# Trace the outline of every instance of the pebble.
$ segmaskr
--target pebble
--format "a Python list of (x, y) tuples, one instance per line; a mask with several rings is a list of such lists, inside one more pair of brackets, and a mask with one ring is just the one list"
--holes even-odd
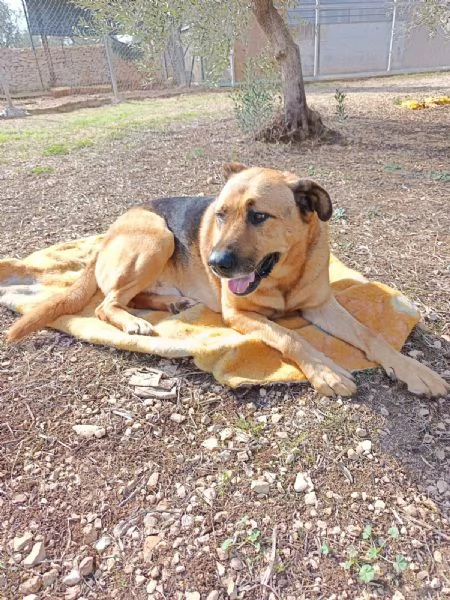
[(74, 569), (68, 573), (62, 580), (62, 584), (68, 587), (76, 586), (81, 580), (81, 575), (79, 571), (80, 570)]
[(154, 549), (161, 539), (159, 535), (152, 535), (146, 537), (144, 541), (143, 554), (144, 562), (149, 563), (152, 561), (153, 553)]
[(201, 445), (205, 448), (209, 450), (213, 450), (218, 448), (219, 447), (219, 443), (218, 439), (214, 437), (210, 437), (205, 440)]
[(87, 439), (95, 437), (96, 438), (103, 438), (106, 434), (106, 429), (100, 426), (87, 424), (77, 424), (72, 427), (73, 431), (78, 435)]
[(208, 595), (206, 599), (207, 600), (218, 600), (219, 598), (219, 592), (216, 590), (212, 590)]
[(357, 427), (356, 430), (356, 435), (361, 438), (366, 438), (367, 436), (367, 430), (363, 428)]
[(313, 491), (314, 487), (312, 482), (308, 474), (304, 472), (299, 472), (296, 477), (294, 485), (294, 490), (299, 493), (303, 492), (308, 491), (308, 492)]
[(379, 499), (374, 502), (374, 508), (377, 509), (381, 510), (385, 508), (385, 503), (384, 501)]
[(34, 593), (23, 597), (23, 599), (21, 600), (38, 600), (38, 596)]
[(74, 585), (76, 586), (69, 587), (65, 592), (64, 600), (77, 600), (79, 597), (81, 593), (81, 589), (80, 585)]
[(244, 567), (243, 563), (239, 558), (235, 557), (233, 558), (232, 558), (230, 562), (230, 566), (233, 570), (238, 571), (242, 570)]
[(182, 516), (181, 521), (181, 525), (182, 529), (191, 529), (194, 525), (194, 519), (191, 515), (187, 514), (186, 514)]
[(58, 571), (55, 569), (51, 569), (51, 570), (45, 573), (43, 573), (42, 578), (42, 584), (44, 588), (50, 587), (56, 580), (58, 576)]
[(26, 494), (20, 493), (18, 494), (16, 494), (12, 499), (12, 503), (15, 504), (21, 504), (26, 502), (27, 501), (27, 497)]
[(150, 476), (146, 484), (147, 488), (152, 489), (156, 487), (158, 483), (160, 475), (160, 473), (158, 472), (153, 472)]
[(23, 564), (26, 568), (30, 568), (42, 562), (46, 557), (46, 553), (45, 549), (44, 542), (38, 542), (34, 544), (32, 549), (28, 556), (24, 559)]
[(89, 576), (94, 570), (94, 558), (89, 556), (82, 559), (79, 565), (79, 571), (82, 576), (85, 577)]
[(196, 592), (186, 592), (185, 597), (186, 600), (201, 600), (201, 598), (200, 593), (195, 591)]
[(112, 542), (111, 538), (107, 535), (104, 535), (97, 541), (95, 545), (95, 549), (99, 552), (103, 552)]
[(437, 590), (441, 587), (441, 583), (439, 579), (435, 577), (431, 580), (430, 584), (430, 588), (436, 590)]
[(179, 424), (183, 423), (186, 419), (186, 416), (178, 413), (172, 413), (170, 416), (170, 420), (174, 422)]
[(363, 440), (357, 444), (356, 449), (356, 453), (358, 454), (367, 453), (371, 452), (372, 446), (372, 442), (369, 440)]
[(31, 543), (33, 538), (33, 534), (30, 532), (26, 532), (23, 536), (19, 537), (15, 537), (13, 541), (13, 548), (14, 552), (20, 552), (27, 551)]
[(222, 430), (221, 430), (219, 435), (221, 440), (224, 441), (231, 439), (233, 436), (233, 430), (230, 428), (226, 428)]
[(137, 586), (139, 586), (143, 584), (146, 580), (146, 578), (144, 575), (140, 574), (136, 574), (135, 578), (135, 582)]
[(147, 594), (151, 594), (155, 591), (158, 584), (159, 583), (155, 580), (152, 580), (147, 584), (146, 589)]
[(37, 575), (25, 581), (21, 584), (20, 589), (21, 594), (29, 594), (34, 593), (39, 591), (42, 585), (41, 577)]
[(251, 483), (251, 490), (260, 495), (268, 495), (270, 490), (270, 485), (267, 481), (263, 480), (253, 480)]
[(316, 505), (317, 503), (317, 499), (316, 494), (313, 490), (312, 492), (306, 493), (304, 497), (304, 501), (306, 505)]

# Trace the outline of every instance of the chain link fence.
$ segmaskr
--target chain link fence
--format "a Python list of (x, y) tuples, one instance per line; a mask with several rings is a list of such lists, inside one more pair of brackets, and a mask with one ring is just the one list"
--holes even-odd
[[(0, 96), (10, 108), (15, 98), (49, 95), (54, 97), (103, 94), (116, 99), (145, 94), (146, 90), (173, 82), (187, 86), (205, 82), (205, 57), (194, 56), (186, 40), (188, 27), (175, 31), (161, 56), (146, 56), (132, 30), (126, 35), (117, 35), (110, 31), (94, 34), (90, 26), (90, 11), (78, 7), (69, 0), (0, 0)], [(431, 40), (426, 29), (410, 29), (412, 2), (397, 0), (305, 0), (288, 10), (288, 20), (295, 39), (300, 46), (305, 76), (310, 79), (334, 78), (445, 69), (450, 69), (450, 37), (438, 36)], [(237, 45), (230, 58), (230, 68), (224, 73), (221, 84), (230, 85), (241, 80), (246, 59), (257, 54), (266, 44), (263, 34), (254, 22), (249, 28), (245, 44)]]

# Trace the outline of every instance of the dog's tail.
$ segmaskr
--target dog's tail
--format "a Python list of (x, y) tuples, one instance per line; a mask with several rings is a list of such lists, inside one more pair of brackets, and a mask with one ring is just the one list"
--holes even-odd
[(95, 268), (97, 257), (96, 255), (85, 268), (80, 277), (65, 291), (57, 294), (53, 297), (37, 304), (15, 322), (8, 331), (6, 336), (8, 342), (16, 342), (20, 340), (33, 332), (49, 325), (59, 317), (65, 315), (76, 314), (85, 307), (98, 289), (95, 274)]

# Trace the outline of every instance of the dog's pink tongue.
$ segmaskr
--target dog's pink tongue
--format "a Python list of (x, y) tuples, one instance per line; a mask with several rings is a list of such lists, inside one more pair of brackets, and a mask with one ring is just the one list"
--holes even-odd
[(236, 294), (241, 294), (245, 292), (248, 288), (255, 280), (255, 272), (253, 272), (248, 275), (243, 277), (228, 280), (228, 286), (231, 291)]

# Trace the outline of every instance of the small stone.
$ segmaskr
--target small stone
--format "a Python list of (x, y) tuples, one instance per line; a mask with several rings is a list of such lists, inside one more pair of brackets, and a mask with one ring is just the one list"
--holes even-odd
[(97, 540), (98, 531), (95, 528), (93, 523), (90, 523), (83, 527), (83, 540), (84, 544), (89, 545), (94, 544)]
[(89, 576), (94, 570), (94, 558), (89, 556), (82, 559), (79, 565), (79, 571), (82, 576), (85, 577)]
[(95, 549), (99, 552), (103, 552), (107, 547), (109, 547), (112, 542), (111, 538), (107, 535), (104, 535), (97, 541), (95, 545)]
[(106, 429), (100, 426), (87, 424), (77, 424), (72, 427), (73, 431), (78, 435), (87, 439), (94, 438), (103, 438), (106, 434)]
[(178, 413), (172, 413), (170, 416), (170, 420), (178, 424), (179, 424), (183, 423), (186, 419), (186, 416)]
[(221, 440), (224, 441), (231, 439), (233, 436), (233, 430), (230, 428), (226, 428), (222, 430), (221, 430), (219, 435)]
[(33, 538), (33, 534), (30, 532), (26, 532), (23, 536), (19, 537), (15, 537), (13, 541), (13, 548), (14, 552), (25, 552), (28, 550)]
[(27, 501), (27, 497), (26, 494), (21, 493), (14, 495), (14, 497), (12, 499), (12, 503), (15, 504), (21, 504), (26, 502)]
[(347, 452), (347, 455), (349, 459), (354, 459), (358, 458), (358, 454), (357, 453), (354, 449), (350, 448)]
[(42, 583), (40, 576), (37, 575), (25, 581), (21, 584), (20, 589), (21, 594), (29, 594), (38, 592), (41, 589)]
[(209, 450), (213, 450), (218, 448), (219, 444), (218, 439), (214, 437), (210, 437), (205, 440), (201, 445), (205, 448)]
[(215, 590), (212, 590), (208, 595), (206, 599), (207, 600), (218, 600), (219, 598), (219, 592)]
[(178, 485), (176, 489), (176, 493), (178, 497), (178, 498), (183, 499), (186, 497), (186, 489), (184, 485)]
[(294, 490), (299, 493), (304, 492), (308, 492), (313, 491), (314, 487), (310, 478), (308, 474), (303, 472), (299, 472), (296, 477), (294, 485)]
[(219, 577), (221, 577), (225, 575), (226, 570), (225, 566), (221, 563), (217, 561), (216, 562), (216, 567)]
[(363, 428), (357, 427), (356, 430), (356, 435), (361, 438), (366, 438), (367, 436), (367, 430)]
[(188, 600), (201, 600), (201, 598), (200, 593), (195, 591), (196, 592), (186, 592), (185, 595), (185, 599)]
[(272, 424), (277, 424), (283, 419), (283, 415), (279, 413), (276, 413), (271, 415), (271, 420)]
[(313, 490), (312, 492), (306, 493), (304, 497), (304, 501), (306, 505), (316, 505), (317, 503), (317, 499), (316, 494)]
[(191, 514), (186, 514), (182, 516), (181, 521), (181, 526), (183, 530), (191, 529), (194, 525), (194, 519)]
[(397, 589), (392, 597), (392, 600), (405, 600), (405, 596), (398, 590)]
[(238, 571), (242, 570), (244, 567), (243, 563), (239, 558), (235, 557), (233, 558), (232, 558), (230, 562), (230, 566), (233, 570)]
[(424, 580), (429, 578), (429, 574), (428, 571), (424, 570), (421, 571), (417, 573), (417, 578), (421, 580)]
[(436, 448), (434, 452), (435, 457), (440, 461), (444, 461), (445, 459), (445, 452), (443, 449), (439, 448)]
[(65, 590), (64, 600), (77, 600), (79, 597), (81, 593), (81, 587), (80, 585), (77, 585), (69, 587)]
[(51, 586), (55, 582), (57, 578), (59, 573), (56, 569), (51, 569), (51, 570), (45, 573), (43, 573), (42, 578), (42, 584), (43, 588), (46, 588)]
[(62, 584), (67, 587), (69, 587), (76, 586), (81, 580), (81, 575), (79, 571), (80, 570), (74, 569), (68, 573), (62, 580)]
[(253, 480), (251, 483), (251, 490), (260, 495), (268, 495), (270, 490), (270, 485), (267, 481), (263, 480)]
[(147, 594), (153, 594), (154, 590), (155, 591), (158, 584), (157, 580), (152, 580), (147, 584), (146, 589)]
[(38, 600), (38, 596), (36, 594), (32, 593), (32, 594), (25, 596), (24, 596), (22, 600)]
[(443, 560), (441, 551), (437, 550), (435, 550), (433, 554), (433, 557), (436, 563), (442, 563), (442, 559)]
[(160, 475), (160, 473), (158, 472), (153, 472), (150, 476), (146, 484), (147, 488), (152, 489), (156, 487), (158, 483)]
[(430, 584), (430, 588), (434, 590), (436, 590), (440, 589), (441, 585), (441, 583), (439, 579), (435, 577), (431, 580)]
[(408, 355), (417, 360), (418, 359), (424, 356), (424, 354), (422, 351), (412, 349), (414, 350), (412, 350), (408, 352)]
[(153, 579), (158, 579), (161, 574), (161, 567), (158, 565), (156, 565), (151, 569), (150, 573), (150, 577)]
[(359, 454), (366, 454), (370, 452), (371, 452), (372, 446), (372, 442), (369, 440), (361, 440), (356, 447), (356, 453)]
[(149, 563), (152, 561), (153, 553), (156, 546), (162, 538), (158, 535), (152, 535), (146, 537), (144, 541), (143, 554), (144, 562)]
[(385, 502), (382, 500), (379, 499), (374, 502), (374, 508), (380, 510), (384, 509), (385, 507)]
[(38, 564), (42, 562), (46, 557), (46, 553), (45, 549), (44, 542), (41, 541), (34, 544), (32, 549), (28, 556), (24, 559), (23, 563), (24, 567), (29, 568), (33, 567)]
[(146, 580), (146, 578), (144, 575), (140, 574), (136, 574), (135, 578), (135, 582), (137, 586), (139, 586), (143, 584)]

